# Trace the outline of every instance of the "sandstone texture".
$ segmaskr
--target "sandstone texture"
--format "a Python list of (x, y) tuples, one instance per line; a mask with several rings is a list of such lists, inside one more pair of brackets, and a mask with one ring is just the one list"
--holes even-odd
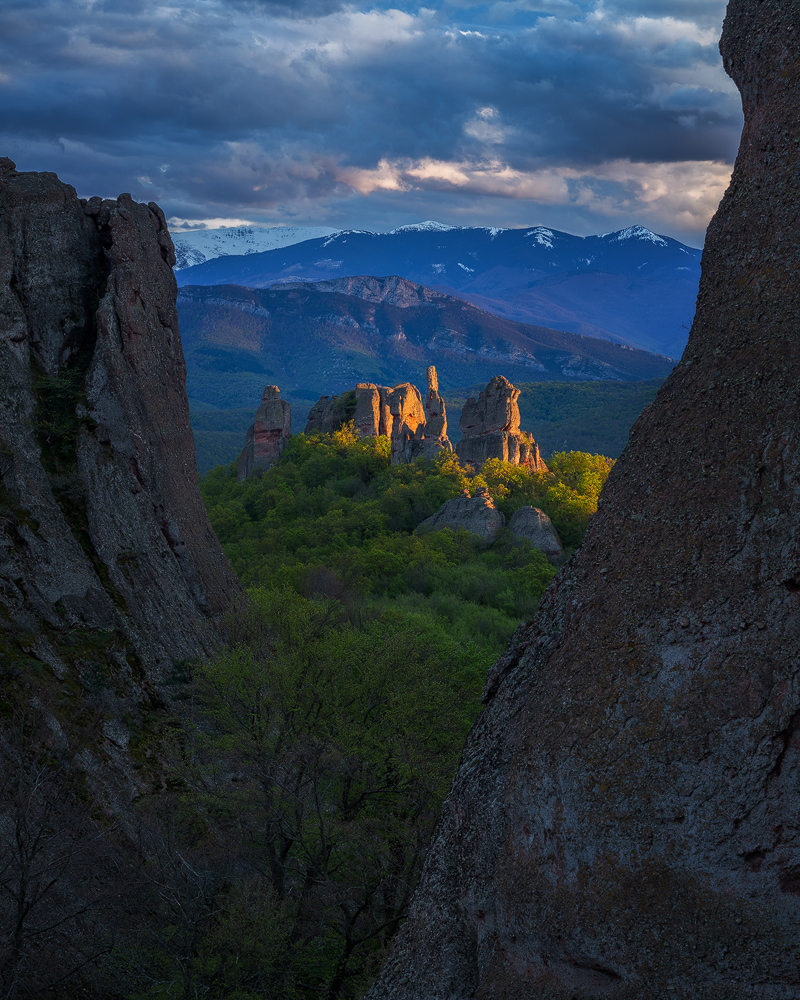
[(551, 562), (557, 563), (563, 556), (563, 548), (557, 532), (550, 518), (542, 511), (536, 507), (526, 506), (516, 511), (511, 517), (508, 524), (509, 531), (517, 538), (529, 541), (533, 547), (543, 552)]
[(452, 451), (452, 445), (447, 436), (447, 420), (445, 403), (439, 393), (438, 377), (434, 366), (430, 366), (426, 371), (427, 383), (427, 390), (425, 402), (425, 424), (423, 440), (423, 454), (432, 459), (440, 449)]
[(289, 402), (280, 398), (280, 389), (276, 386), (267, 386), (263, 391), (261, 403), (254, 416), (254, 422), (247, 432), (245, 446), (237, 462), (237, 476), (240, 481), (246, 479), (256, 471), (267, 469), (279, 460), (291, 435), (291, 406)]
[(478, 536), (487, 543), (493, 542), (505, 524), (505, 517), (495, 506), (493, 499), (485, 488), (479, 488), (474, 498), (464, 491), (461, 496), (445, 502), (436, 514), (422, 522), (415, 530), (421, 533), (449, 528), (453, 530), (466, 530)]
[(157, 679), (177, 661), (209, 651), (214, 637), (210, 624), (241, 591), (207, 519), (199, 491), (185, 386), (185, 371), (177, 320), (173, 248), (161, 210), (121, 195), (118, 200), (81, 199), (52, 173), (19, 173), (9, 159), (0, 159), (0, 616), (0, 660), (26, 652), (58, 672), (65, 669), (62, 649), (89, 643), (98, 661), (117, 663), (120, 670)]
[(456, 452), (462, 461), (471, 462), (478, 466), (488, 459), (495, 458), (518, 465), (523, 465), (537, 472), (547, 472), (547, 466), (541, 458), (538, 446), (531, 436), (521, 432), (518, 402), (519, 392), (504, 376), (495, 376), (479, 394), (478, 398), (471, 397), (465, 402), (459, 424), (463, 436), (456, 446)]
[(391, 442), (391, 464), (409, 463), (419, 456), (433, 458), (442, 449), (453, 450), (446, 433), (447, 423), (445, 404), (438, 393), (438, 382), (435, 367), (431, 366), (427, 370), (428, 389), (425, 403), (417, 387), (407, 382), (390, 388), (369, 383), (359, 383), (356, 388), (340, 396), (322, 397), (310, 411), (305, 433), (316, 431), (332, 433), (351, 419), (359, 436), (387, 436)]
[(797, 315), (800, 142), (800, 6), (776, 0), (730, 0), (721, 46), (726, 68), (742, 92), (746, 123), (732, 181), (708, 232), (696, 318), (684, 358), (632, 430), (631, 441), (610, 475), (584, 545), (553, 582), (537, 617), (521, 629), (486, 681), (485, 708), (468, 739), (408, 920), (371, 1000), (523, 1000), (587, 998), (726, 1000), (800, 998), (800, 411), (800, 340)]

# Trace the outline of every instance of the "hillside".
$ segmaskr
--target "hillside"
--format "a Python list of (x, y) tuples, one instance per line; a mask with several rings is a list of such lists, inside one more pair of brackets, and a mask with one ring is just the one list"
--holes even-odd
[(685, 345), (694, 312), (700, 271), (701, 251), (637, 226), (600, 236), (580, 237), (544, 228), (522, 229), (467, 228), (426, 223), (383, 234), (348, 231), (261, 253), (220, 257), (177, 272), (179, 285), (235, 284), (258, 288), (285, 281), (317, 281), (338, 277), (362, 275), (396, 275), (461, 298), (510, 319), (632, 344), (654, 352), (679, 357)]
[(426, 366), (436, 365), (443, 390), (486, 382), (500, 371), (514, 383), (545, 380), (637, 381), (665, 377), (674, 365), (670, 359), (594, 338), (518, 323), (484, 311), (461, 300), (400, 279), (365, 279), (278, 286), (262, 290), (237, 287), (185, 287), (179, 291), (178, 303), (190, 401), (194, 408), (255, 408), (265, 384), (273, 381), (293, 404), (296, 426), (302, 426), (308, 409), (322, 394), (339, 393), (361, 380), (391, 385), (404, 381), (423, 384)]

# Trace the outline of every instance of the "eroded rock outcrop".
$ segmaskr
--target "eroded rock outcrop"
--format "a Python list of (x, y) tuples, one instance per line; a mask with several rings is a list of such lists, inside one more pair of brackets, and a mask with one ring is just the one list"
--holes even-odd
[(517, 538), (529, 541), (533, 547), (543, 552), (551, 562), (556, 563), (560, 561), (563, 556), (563, 548), (557, 532), (550, 518), (541, 510), (532, 506), (526, 506), (516, 511), (511, 517), (508, 524), (509, 531)]
[(520, 417), (518, 403), (520, 392), (504, 376), (495, 376), (477, 398), (471, 397), (465, 402), (459, 424), (463, 435), (455, 450), (461, 460), (479, 466), (488, 459), (495, 458), (518, 465), (524, 465), (536, 472), (547, 472), (547, 466), (541, 458), (538, 446), (531, 436), (520, 431)]
[(452, 451), (452, 446), (447, 435), (447, 420), (445, 403), (439, 393), (438, 377), (434, 366), (430, 366), (426, 371), (427, 383), (427, 390), (425, 402), (425, 421), (423, 451), (426, 457), (433, 458), (440, 449)]
[(431, 366), (427, 371), (428, 389), (425, 404), (418, 389), (410, 383), (402, 383), (392, 388), (366, 383), (359, 383), (354, 390), (332, 397), (323, 396), (310, 411), (305, 433), (316, 431), (331, 433), (352, 419), (358, 436), (388, 436), (391, 442), (391, 463), (398, 464), (410, 462), (420, 455), (432, 458), (442, 449), (453, 450), (446, 433), (447, 424), (445, 404), (438, 393), (438, 381), (435, 368)]
[(506, 523), (503, 513), (498, 511), (487, 488), (478, 488), (473, 498), (465, 489), (459, 497), (446, 501), (436, 513), (418, 525), (416, 532), (423, 533), (448, 528), (455, 530), (466, 530), (477, 535), (487, 543), (493, 542)]
[(66, 660), (107, 664), (117, 675), (156, 678), (178, 661), (211, 649), (213, 633), (208, 626), (241, 590), (209, 524), (199, 491), (185, 386), (185, 371), (178, 329), (172, 243), (160, 208), (134, 203), (128, 194), (113, 200), (81, 200), (52, 173), (18, 173), (9, 159), (0, 159), (0, 615), (0, 656), (7, 662), (25, 653), (63, 672)]
[(291, 435), (291, 406), (289, 402), (280, 398), (280, 389), (276, 386), (266, 386), (263, 392), (261, 402), (254, 416), (254, 422), (247, 432), (245, 446), (237, 462), (237, 476), (239, 480), (247, 479), (255, 471), (267, 469), (279, 460)]
[(800, 375), (800, 340), (797, 327), (797, 175), (800, 168), (800, 7), (776, 0), (731, 0), (721, 43), (725, 65), (742, 93), (746, 122), (732, 182), (708, 231), (697, 314), (684, 358), (639, 420), (607, 483), (584, 545), (551, 585), (537, 617), (517, 632), (511, 648), (489, 673), (486, 708), (471, 732), (406, 925), (372, 1000), (635, 998), (715, 1000), (799, 997), (797, 937), (800, 920), (800, 420), (796, 398)]

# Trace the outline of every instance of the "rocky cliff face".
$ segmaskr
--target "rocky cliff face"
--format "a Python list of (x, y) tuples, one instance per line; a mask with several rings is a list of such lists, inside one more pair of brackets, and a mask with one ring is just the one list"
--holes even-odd
[(291, 406), (289, 402), (280, 398), (280, 389), (276, 386), (266, 386), (262, 394), (262, 399), (254, 417), (254, 422), (247, 432), (245, 445), (237, 462), (237, 476), (239, 480), (245, 479), (255, 471), (268, 468), (280, 459), (291, 433)]
[(341, 396), (321, 397), (309, 413), (305, 433), (316, 431), (331, 433), (352, 419), (356, 432), (361, 436), (387, 436), (391, 440), (391, 464), (409, 463), (421, 455), (432, 458), (442, 449), (453, 450), (446, 433), (447, 423), (445, 403), (438, 394), (438, 381), (435, 367), (430, 366), (427, 371), (428, 390), (424, 405), (420, 391), (408, 382), (390, 388), (369, 383), (359, 383), (355, 389)]
[(371, 1000), (464, 1000), (468, 998), (787, 998), (800, 996), (800, 662), (800, 425), (796, 397), (800, 376), (800, 341), (797, 330), (797, 173), (800, 166), (800, 9), (777, 0), (731, 0), (721, 44), (726, 67), (742, 92), (746, 122), (732, 183), (708, 232), (696, 321), (682, 362), (640, 419), (608, 482), (584, 545), (552, 584), (537, 618), (518, 632), (509, 653), (493, 668), (486, 686), (487, 707), (470, 734), (406, 927)]
[(459, 424), (463, 435), (455, 448), (460, 459), (480, 465), (488, 459), (495, 458), (518, 465), (524, 465), (537, 472), (547, 472), (547, 466), (541, 458), (538, 446), (531, 436), (521, 432), (518, 402), (520, 392), (504, 376), (494, 376), (477, 397), (468, 399), (463, 408)]
[(176, 662), (211, 648), (209, 624), (240, 591), (207, 519), (199, 492), (184, 382), (185, 372), (178, 330), (172, 244), (160, 208), (135, 203), (125, 194), (116, 201), (82, 200), (53, 174), (18, 173), (10, 159), (0, 159), (0, 596), (0, 651), (9, 659), (27, 654), (62, 671), (66, 661), (110, 663), (123, 672), (139, 667), (150, 677), (159, 676)]

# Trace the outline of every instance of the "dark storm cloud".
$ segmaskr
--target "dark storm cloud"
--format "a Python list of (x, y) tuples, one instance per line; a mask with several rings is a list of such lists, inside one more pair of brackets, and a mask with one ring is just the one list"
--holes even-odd
[[(655, 185), (689, 183), (699, 206), (719, 195), (694, 191), (703, 180), (690, 164), (731, 161), (739, 129), (739, 102), (720, 69), (716, 41), (725, 5), (701, 0), (611, 0), (604, 3), (573, 3), (569, 0), (518, 0), (357, 8), (331, 0), (189, 0), (173, 6), (163, 0), (6, 0), (0, 12), (0, 122), (5, 150), (25, 169), (55, 169), (85, 193), (131, 190), (137, 197), (156, 198), (182, 219), (217, 216), (347, 222), (346, 213), (369, 216), (369, 203), (353, 196), (354, 190), (370, 196), (381, 219), (389, 198), (402, 214), (402, 194), (417, 214), (429, 190), (430, 214), (462, 213), (483, 198), (495, 203), (504, 197), (565, 206), (588, 219), (653, 204)], [(626, 164), (655, 164), (652, 182), (639, 167)]]

